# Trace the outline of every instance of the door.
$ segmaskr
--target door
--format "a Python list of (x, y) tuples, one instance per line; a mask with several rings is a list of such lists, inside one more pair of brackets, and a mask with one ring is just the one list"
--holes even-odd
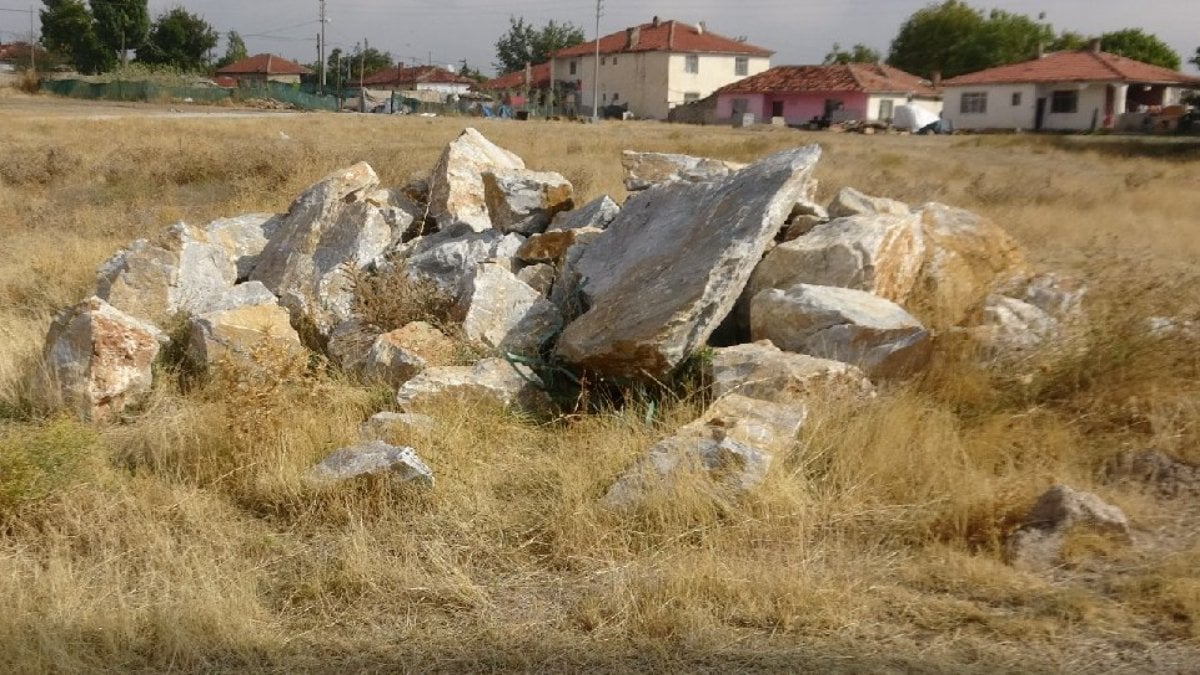
[(784, 101), (780, 101), (776, 100), (778, 101), (773, 101), (771, 105), (772, 117), (784, 117)]
[(1043, 130), (1046, 105), (1046, 98), (1038, 98), (1036, 104), (1035, 125), (1034, 127), (1035, 131)]

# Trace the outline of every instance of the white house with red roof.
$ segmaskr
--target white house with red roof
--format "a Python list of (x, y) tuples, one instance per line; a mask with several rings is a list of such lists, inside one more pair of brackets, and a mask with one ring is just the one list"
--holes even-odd
[(694, 26), (673, 20), (660, 20), (656, 16), (652, 21), (601, 37), (599, 43), (598, 102), (593, 100), (596, 40), (553, 52), (550, 63), (551, 79), (572, 92), (573, 101), (579, 113), (588, 114), (595, 106), (626, 106), (631, 113), (642, 118), (665, 119), (673, 106), (703, 98), (722, 86), (769, 69), (772, 51), (710, 32), (703, 23)]
[(959, 130), (1032, 130), (1081, 131), (1116, 127), (1122, 114), (1162, 108), (1180, 103), (1184, 90), (1200, 87), (1200, 79), (1179, 72), (1101, 51), (1097, 40), (1085, 49), (1050, 53), (1032, 60), (962, 75), (943, 82), (944, 114)]
[(444, 94), (463, 94), (469, 91), (477, 82), (441, 67), (428, 65), (424, 66), (407, 67), (401, 66), (388, 69), (373, 74), (363, 79), (363, 87), (411, 91), (429, 91)]
[(916, 76), (884, 64), (852, 63), (853, 64), (777, 66), (764, 72), (727, 85), (717, 90), (716, 119), (727, 120), (744, 113), (753, 113), (757, 120), (769, 120), (774, 117), (783, 117), (790, 126), (804, 124), (816, 118), (834, 122), (850, 120), (891, 123), (895, 109), (902, 105), (917, 105), (936, 115), (942, 111), (940, 96), (931, 83)]
[(299, 84), (303, 75), (311, 74), (311, 69), (279, 56), (264, 53), (252, 56), (228, 65), (216, 71), (216, 75), (231, 78), (238, 83), (262, 83), (268, 81), (279, 82), (289, 84)]

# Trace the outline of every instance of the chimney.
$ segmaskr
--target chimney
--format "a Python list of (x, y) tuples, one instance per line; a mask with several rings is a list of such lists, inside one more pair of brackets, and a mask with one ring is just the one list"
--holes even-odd
[(1037, 59), (1042, 59), (1045, 55), (1045, 45), (1043, 41), (1039, 40), (1036, 46), (1036, 51), (1035, 55)]
[(1088, 46), (1089, 51), (1094, 54), (1098, 54), (1101, 53), (1101, 38), (1094, 38), (1089, 41)]
[(942, 77), (942, 72), (939, 70), (934, 70), (931, 72), (930, 79), (932, 88), (939, 89), (941, 85)]
[(651, 25), (656, 28), (659, 27), (660, 23), (660, 18), (656, 15), (652, 18)]
[(675, 34), (676, 22), (671, 20), (668, 30), (668, 36), (667, 47), (668, 51), (673, 51), (674, 47), (674, 38)]
[(703, 21), (699, 21), (697, 25), (697, 34), (702, 35), (706, 32), (706, 23)]
[(634, 27), (626, 29), (626, 49), (633, 50), (637, 48), (640, 41), (640, 27)]

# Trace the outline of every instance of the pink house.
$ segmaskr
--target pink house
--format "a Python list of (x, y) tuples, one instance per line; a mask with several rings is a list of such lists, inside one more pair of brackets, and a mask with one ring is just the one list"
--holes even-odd
[(941, 112), (940, 95), (930, 82), (886, 65), (858, 63), (839, 65), (796, 66), (778, 66), (761, 73), (725, 86), (718, 90), (717, 119), (728, 120), (745, 113), (753, 113), (757, 121), (768, 121), (774, 117), (783, 117), (788, 125), (800, 125), (818, 119), (834, 122), (849, 121), (890, 122), (895, 108), (901, 105), (918, 105), (936, 114)]

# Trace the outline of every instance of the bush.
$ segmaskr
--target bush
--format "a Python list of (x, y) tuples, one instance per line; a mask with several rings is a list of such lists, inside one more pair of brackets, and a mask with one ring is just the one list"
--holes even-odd
[(94, 430), (72, 419), (60, 418), (37, 427), (22, 427), (0, 437), (0, 517), (7, 515), (23, 504), (44, 498), (78, 479), (91, 458), (95, 457), (99, 439)]

